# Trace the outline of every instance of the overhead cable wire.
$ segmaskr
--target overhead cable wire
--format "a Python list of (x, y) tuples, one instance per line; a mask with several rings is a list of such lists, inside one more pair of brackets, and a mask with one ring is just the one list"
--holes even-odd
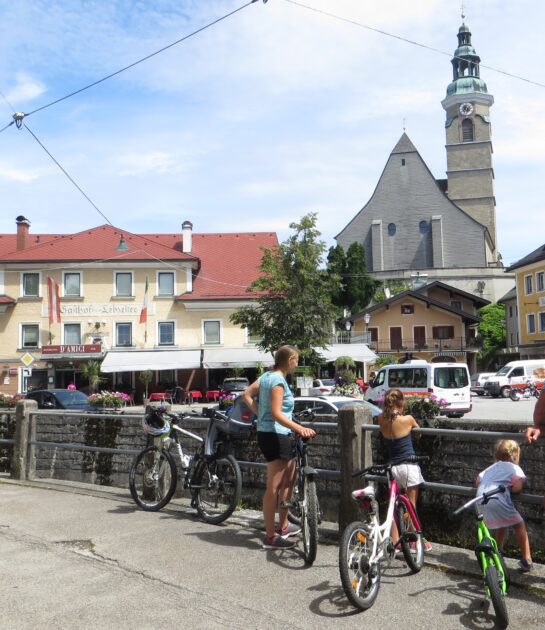
[(226, 19), (230, 17), (259, 0), (251, 0), (238, 8), (218, 18), (183, 37), (175, 41), (116, 71), (111, 73), (106, 76), (53, 101), (31, 111), (25, 114), (26, 117), (50, 107), (108, 80), (165, 51), (179, 44)]
[[(370, 26), (353, 19), (337, 15), (305, 4), (296, 0), (284, 0), (289, 3), (328, 17), (363, 28), (370, 31), (431, 51), (446, 56), (462, 60), (464, 60), (464, 58), (426, 44)], [(494, 72), (540, 87), (545, 88), (545, 84), (522, 76), (499, 69), (495, 67), (480, 63), (480, 67), (485, 68)]]
[(112, 223), (109, 219), (96, 205), (83, 190), (58, 161), (45, 146), (39, 139), (34, 132), (30, 129), (26, 123), (22, 123), (25, 128), (42, 148), (46, 153), (59, 168), (69, 180), (85, 198), (110, 225), (114, 227)]

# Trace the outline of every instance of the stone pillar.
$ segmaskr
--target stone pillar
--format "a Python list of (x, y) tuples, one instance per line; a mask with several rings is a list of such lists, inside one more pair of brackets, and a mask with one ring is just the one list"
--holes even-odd
[(340, 446), (340, 464), (341, 482), (338, 520), (339, 524), (339, 532), (342, 532), (345, 526), (359, 517), (358, 505), (352, 500), (351, 492), (362, 485), (361, 479), (351, 477), (354, 472), (372, 464), (371, 432), (362, 433), (362, 425), (372, 424), (372, 416), (370, 410), (360, 405), (346, 405), (339, 410), (338, 421), (338, 426)]
[(11, 471), (10, 476), (15, 479), (26, 480), (27, 476), (28, 457), (29, 451), (28, 447), (29, 439), (30, 414), (38, 409), (36, 401), (30, 400), (21, 400), (16, 405), (16, 417), (15, 440), (11, 465)]

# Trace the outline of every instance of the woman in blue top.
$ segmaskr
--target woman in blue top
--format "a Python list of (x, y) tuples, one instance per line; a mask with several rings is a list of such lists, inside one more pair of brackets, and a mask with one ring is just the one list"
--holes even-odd
[[(288, 509), (281, 505), (291, 498), (295, 481), (295, 448), (294, 433), (311, 438), (315, 436), (315, 431), (300, 425), (291, 419), (295, 401), (286, 380), (286, 376), (294, 371), (297, 366), (300, 352), (293, 346), (286, 345), (279, 348), (275, 354), (275, 362), (273, 370), (265, 373), (243, 393), (244, 401), (257, 415), (258, 444), (267, 462), (267, 483), (263, 501), (263, 513), (266, 533), (262, 547), (269, 549), (284, 549), (294, 547), (295, 543), (288, 538), (300, 532), (300, 528), (287, 522)], [(277, 510), (279, 515), (278, 527), (275, 531), (275, 518)]]

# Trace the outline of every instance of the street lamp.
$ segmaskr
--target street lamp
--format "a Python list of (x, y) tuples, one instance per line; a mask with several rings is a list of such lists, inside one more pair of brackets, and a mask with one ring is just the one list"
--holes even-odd
[(371, 318), (371, 317), (370, 313), (366, 312), (363, 317), (365, 325), (365, 329), (366, 343), (369, 343), (369, 334), (368, 329)]

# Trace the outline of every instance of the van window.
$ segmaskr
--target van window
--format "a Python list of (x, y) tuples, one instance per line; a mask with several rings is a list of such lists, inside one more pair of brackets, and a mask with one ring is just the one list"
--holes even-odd
[(506, 365), (499, 370), (496, 375), (499, 376), (505, 376), (511, 369), (511, 367), (507, 365)]
[(392, 387), (415, 388), (423, 388), (427, 387), (427, 372), (426, 368), (420, 367), (416, 367), (414, 368), (410, 368), (395, 370), (391, 370), (389, 376), (389, 386)]
[(468, 386), (467, 368), (463, 367), (439, 367), (435, 369), (434, 381), (434, 385), (441, 388), (450, 389), (456, 389)]
[(385, 379), (385, 371), (383, 370), (381, 371), (379, 371), (379, 372), (374, 381), (373, 387), (374, 386), (375, 387), (379, 386), (383, 384)]
[(514, 368), (510, 374), (510, 377), (519, 377), (524, 376), (524, 368), (522, 367), (516, 367), (518, 368)]

